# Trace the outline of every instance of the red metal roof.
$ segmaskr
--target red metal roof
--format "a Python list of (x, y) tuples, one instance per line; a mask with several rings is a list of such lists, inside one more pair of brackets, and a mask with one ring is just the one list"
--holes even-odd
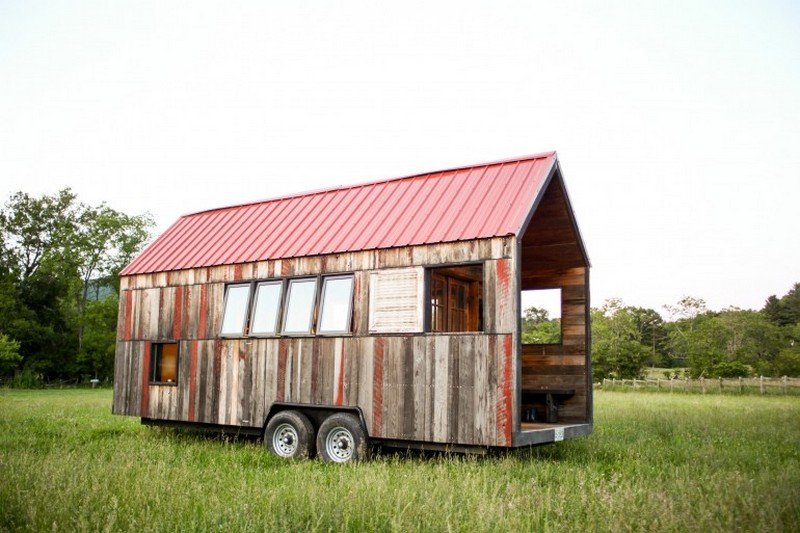
[(276, 259), (467, 240), (517, 234), (557, 159), (555, 151), (527, 157), (319, 191), (204, 211), (183, 216), (149, 246), (120, 273), (126, 275)]

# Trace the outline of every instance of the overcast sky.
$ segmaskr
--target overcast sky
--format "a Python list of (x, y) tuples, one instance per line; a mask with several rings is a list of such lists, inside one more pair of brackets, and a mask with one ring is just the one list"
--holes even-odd
[(0, 0), (0, 196), (20, 190), (40, 195), (71, 186), (85, 203), (105, 202), (128, 213), (152, 212), (161, 232), (182, 213), (292, 193), (557, 149), (568, 189), (591, 260), (593, 304), (617, 295), (630, 304), (659, 308), (688, 294), (706, 299), (710, 307), (760, 308), (768, 295), (785, 293), (800, 277), (800, 4), (796, 2), (505, 2), (198, 2), (37, 2)]

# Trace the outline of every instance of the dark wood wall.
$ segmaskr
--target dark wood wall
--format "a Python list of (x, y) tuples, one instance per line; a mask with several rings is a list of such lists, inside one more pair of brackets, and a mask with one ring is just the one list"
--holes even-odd
[[(514, 237), (485, 240), (207, 268), (122, 278), (115, 372), (114, 413), (168, 420), (260, 427), (272, 402), (278, 401), (359, 407), (365, 418), (370, 436), (446, 443), (509, 446), (518, 423), (517, 389), (517, 317), (515, 264), (517, 249)], [(354, 333), (345, 337), (219, 339), (225, 282), (333, 272), (355, 272)], [(484, 260), (485, 329), (484, 333), (446, 334), (368, 335), (368, 294), (369, 272), (382, 268), (459, 263)], [(179, 369), (177, 385), (148, 384), (150, 343), (160, 341), (179, 341)]]
[(560, 176), (556, 175), (550, 184), (532, 218), (527, 230), (520, 241), (520, 290), (561, 288), (561, 344), (522, 345), (521, 364), (521, 389), (575, 389), (575, 395), (565, 401), (559, 412), (559, 421), (568, 422), (592, 421), (591, 369), (589, 312), (590, 306), (589, 266)]

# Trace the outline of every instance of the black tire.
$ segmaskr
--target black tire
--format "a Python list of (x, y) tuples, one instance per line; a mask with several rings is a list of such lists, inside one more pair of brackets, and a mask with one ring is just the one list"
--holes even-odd
[(359, 461), (367, 459), (369, 454), (368, 440), (366, 432), (359, 420), (355, 415), (348, 413), (335, 413), (324, 420), (319, 429), (316, 440), (319, 457), (325, 462), (344, 463)]
[(294, 410), (286, 410), (275, 414), (268, 422), (264, 435), (263, 442), (270, 452), (280, 457), (288, 459), (302, 459), (314, 456), (315, 433), (312, 425), (308, 418), (302, 413)]

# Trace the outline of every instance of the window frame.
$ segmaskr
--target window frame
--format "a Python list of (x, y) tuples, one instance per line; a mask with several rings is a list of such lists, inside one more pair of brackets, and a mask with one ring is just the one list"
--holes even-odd
[[(279, 334), (282, 337), (311, 337), (315, 335), (316, 318), (319, 313), (317, 303), (319, 299), (320, 285), (320, 274), (313, 276), (299, 276), (286, 279), (286, 290), (282, 300), (282, 313)], [(293, 282), (301, 282), (303, 281), (314, 281), (315, 285), (314, 296), (310, 307), (309, 318), (309, 327), (307, 331), (294, 331), (290, 332), (286, 331), (286, 320), (288, 316), (288, 307), (291, 302), (291, 288)]]
[[(254, 294), (252, 281), (244, 282), (239, 281), (225, 284), (222, 312), (220, 320), (219, 333), (219, 338), (240, 338), (247, 337), (251, 315), (251, 307)], [(248, 286), (248, 300), (245, 305), (245, 313), (241, 331), (238, 333), (227, 333), (223, 332), (229, 292), (232, 287), (238, 287), (241, 286)]]
[[(519, 303), (519, 311), (520, 315), (518, 321), (518, 326), (520, 342), (521, 346), (563, 346), (564, 336), (564, 326), (563, 315), (564, 313), (563, 286), (545, 286), (541, 287), (523, 289), (521, 287), (518, 291)], [(522, 297), (522, 293), (529, 291), (549, 291), (552, 290), (559, 290), (560, 314), (558, 318), (559, 322), (559, 338), (558, 342), (552, 343), (526, 343), (522, 342), (522, 323), (523, 317), (522, 313), (524, 310), (521, 301)]]
[[(458, 263), (446, 263), (431, 265), (425, 265), (425, 293), (424, 308), (424, 333), (435, 335), (448, 335), (461, 334), (470, 335), (487, 333), (485, 311), (487, 286), (486, 279), (486, 261), (469, 261)], [(449, 313), (450, 299), (448, 278), (452, 277), (459, 281), (464, 281), (457, 277), (435, 273), (439, 269), (466, 267), (477, 267), (481, 267), (480, 292), (480, 297), (476, 307), (478, 325), (482, 327), (473, 331), (432, 331), (432, 307), (433, 273), (443, 277), (445, 282), (444, 292), (445, 296), (445, 305), (441, 308), (446, 312), (443, 319), (446, 327), (449, 327)], [(478, 280), (469, 280), (468, 284)]]
[[(148, 376), (148, 385), (177, 386), (180, 373), (180, 341), (160, 341), (158, 342), (151, 342), (150, 346)], [(156, 373), (159, 366), (158, 362), (163, 356), (163, 345), (175, 345), (175, 381), (170, 381), (156, 380)]]
[[(247, 321), (249, 326), (244, 337), (261, 338), (273, 338), (280, 337), (282, 328), (284, 309), (288, 283), (288, 279), (276, 278), (275, 279), (255, 280), (251, 282), (253, 286), (250, 305), (248, 312), (248, 319)], [(256, 306), (258, 302), (258, 290), (261, 285), (280, 285), (280, 293), (278, 301), (278, 306), (275, 323), (275, 328), (272, 333), (262, 332), (253, 332), (253, 319), (255, 315)]]
[[(348, 274), (337, 274), (320, 276), (321, 280), (318, 287), (318, 293), (317, 300), (319, 301), (317, 315), (312, 328), (313, 333), (320, 336), (340, 336), (352, 334), (352, 318), (354, 305), (355, 285), (355, 276), (353, 272)], [(326, 298), (325, 286), (328, 280), (347, 279), (351, 281), (348, 301), (347, 322), (344, 330), (321, 330), (320, 327), (323, 314), (325, 307), (325, 296)]]

